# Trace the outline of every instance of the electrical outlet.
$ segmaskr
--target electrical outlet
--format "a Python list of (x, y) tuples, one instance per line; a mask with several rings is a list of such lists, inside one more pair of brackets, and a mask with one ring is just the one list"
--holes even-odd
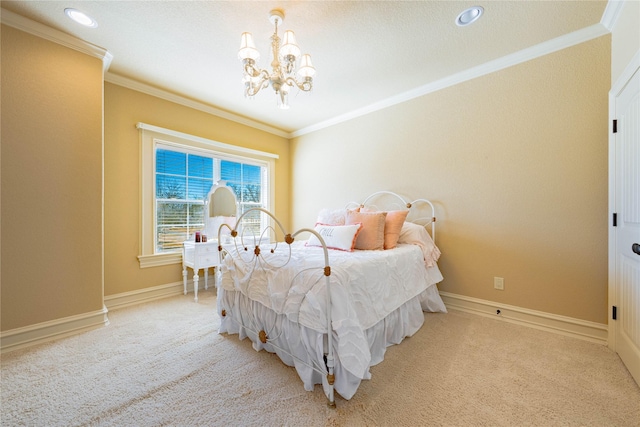
[(504, 290), (504, 278), (500, 277), (494, 277), (494, 288), (498, 290)]

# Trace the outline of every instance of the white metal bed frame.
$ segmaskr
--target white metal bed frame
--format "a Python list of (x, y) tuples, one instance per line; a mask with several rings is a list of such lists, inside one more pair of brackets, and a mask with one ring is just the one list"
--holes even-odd
[[(260, 243), (266, 241), (271, 245), (270, 233), (278, 234), (278, 230), (284, 237), (284, 241), (287, 245), (289, 255), (286, 261), (277, 267), (283, 267), (291, 260), (291, 245), (297, 236), (303, 233), (310, 233), (316, 236), (321, 243), (324, 256), (323, 272), (327, 288), (326, 299), (327, 350), (325, 357), (325, 366), (310, 365), (287, 350), (277, 345), (275, 341), (276, 337), (270, 337), (264, 329), (257, 330), (253, 325), (249, 325), (242, 322), (241, 326), (255, 334), (263, 344), (269, 344), (301, 363), (326, 377), (329, 392), (325, 392), (329, 407), (335, 408), (335, 392), (334, 388), (335, 376), (334, 372), (335, 362), (331, 313), (331, 285), (330, 281), (331, 269), (328, 250), (325, 242), (321, 235), (313, 229), (307, 228), (300, 229), (294, 233), (287, 233), (281, 222), (270, 212), (263, 208), (250, 208), (237, 219), (235, 229), (225, 223), (221, 225), (218, 231), (218, 242), (222, 242), (222, 229), (227, 228), (232, 238), (232, 243), (238, 254), (245, 252), (244, 263), (254, 263), (254, 267), (262, 263), (272, 266), (262, 253)], [(361, 203), (350, 203), (346, 206), (376, 207), (368, 203), (378, 197), (387, 195), (399, 199), (395, 204), (395, 208), (411, 210), (417, 204), (424, 203), (430, 208), (431, 216), (415, 218), (410, 221), (426, 227), (430, 225), (432, 238), (435, 243), (435, 224), (436, 220), (434, 205), (427, 199), (418, 199), (408, 202), (401, 196), (391, 191), (379, 191), (369, 196)], [(261, 232), (260, 236), (244, 236), (244, 230), (239, 234), (237, 229), (245, 216), (256, 211), (262, 212), (272, 218), (278, 229), (270, 226)], [(220, 263), (229, 254), (223, 245), (219, 244)], [(276, 241), (275, 247), (270, 249), (268, 253), (273, 253), (279, 245)], [(246, 241), (253, 237), (253, 245), (249, 245)], [(220, 313), (224, 318), (227, 314), (224, 309)], [(216, 275), (218, 281), (220, 277), (219, 268)], [(253, 246), (253, 250), (248, 249)]]

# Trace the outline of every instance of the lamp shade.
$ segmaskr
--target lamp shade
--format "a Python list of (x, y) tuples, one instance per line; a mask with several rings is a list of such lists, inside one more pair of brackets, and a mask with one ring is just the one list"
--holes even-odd
[(280, 54), (284, 57), (291, 55), (295, 57), (299, 57), (301, 52), (300, 49), (296, 43), (294, 32), (288, 29), (284, 34), (283, 39), (283, 43), (280, 49)]
[(252, 35), (248, 32), (244, 32), (241, 36), (241, 44), (240, 48), (238, 52), (238, 56), (240, 60), (248, 59), (257, 60), (261, 56), (255, 46)]
[(309, 54), (304, 54), (301, 59), (300, 64), (300, 66), (298, 70), (298, 74), (303, 77), (312, 77), (315, 73), (315, 69), (312, 64), (311, 59)]

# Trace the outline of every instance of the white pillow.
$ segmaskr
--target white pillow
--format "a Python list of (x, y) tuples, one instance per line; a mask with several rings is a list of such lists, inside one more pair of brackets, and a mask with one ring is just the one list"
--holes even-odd
[(399, 236), (398, 243), (413, 244), (417, 245), (421, 248), (426, 267), (434, 266), (441, 254), (439, 249), (435, 244), (426, 229), (421, 225), (409, 222), (405, 222), (402, 228)]
[(319, 212), (316, 223), (331, 225), (344, 225), (345, 223), (347, 211), (346, 209), (339, 209), (331, 210), (333, 209), (324, 208)]
[[(358, 233), (359, 233), (362, 228), (362, 224), (344, 225), (332, 225), (317, 223), (315, 226), (315, 231), (322, 236), (327, 248), (348, 251), (353, 251)], [(312, 234), (306, 243), (306, 246), (323, 246), (315, 234)]]

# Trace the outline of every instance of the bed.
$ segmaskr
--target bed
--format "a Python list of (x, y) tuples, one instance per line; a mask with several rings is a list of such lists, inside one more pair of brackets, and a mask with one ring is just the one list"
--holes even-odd
[[(394, 192), (382, 191), (369, 196), (361, 203), (350, 203), (345, 208), (321, 210), (313, 228), (305, 228), (288, 234), (275, 216), (261, 208), (252, 209), (270, 217), (272, 226), (258, 233), (249, 233), (222, 223), (218, 232), (221, 266), (216, 273), (217, 309), (221, 319), (219, 333), (238, 335), (240, 339), (249, 338), (256, 351), (264, 350), (278, 355), (285, 364), (295, 368), (306, 390), (312, 391), (316, 384), (321, 384), (330, 406), (335, 406), (335, 393), (348, 400), (355, 394), (361, 382), (371, 378), (370, 367), (382, 362), (387, 346), (398, 344), (418, 331), (426, 320), (423, 312), (447, 312), (436, 286), (443, 278), (437, 264), (440, 252), (435, 243), (436, 218), (433, 204), (425, 199), (407, 200)], [(252, 214), (248, 211), (238, 218), (237, 224), (242, 224), (242, 216)]]

